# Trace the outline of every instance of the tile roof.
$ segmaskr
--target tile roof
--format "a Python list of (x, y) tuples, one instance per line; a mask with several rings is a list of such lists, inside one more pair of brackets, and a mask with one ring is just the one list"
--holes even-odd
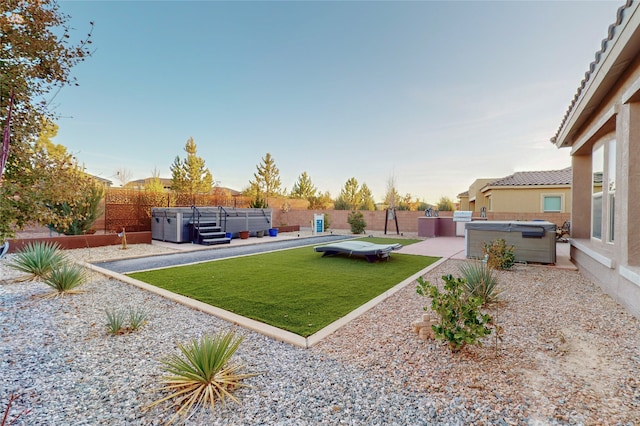
[(626, 0), (625, 4), (618, 8), (616, 15), (616, 21), (609, 26), (606, 38), (601, 41), (601, 49), (595, 53), (595, 60), (589, 65), (589, 69), (585, 73), (585, 77), (581, 82), (574, 97), (569, 106), (555, 135), (549, 140), (555, 144), (573, 109), (583, 93), (583, 91), (597, 68), (603, 55), (612, 44), (612, 40), (617, 33), (616, 29), (621, 24), (624, 17), (624, 11), (630, 7), (633, 4), (634, 0)]
[(497, 186), (525, 186), (548, 185), (571, 185), (572, 179), (572, 171), (571, 167), (559, 170), (539, 171), (532, 171), (518, 172), (503, 178), (494, 181), (486, 185), (485, 188)]

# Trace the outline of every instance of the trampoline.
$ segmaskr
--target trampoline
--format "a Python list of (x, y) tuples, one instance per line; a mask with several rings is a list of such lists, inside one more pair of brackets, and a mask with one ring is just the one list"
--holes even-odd
[(313, 248), (317, 252), (322, 252), (323, 256), (328, 256), (340, 254), (357, 255), (363, 256), (370, 262), (383, 259), (389, 260), (391, 251), (399, 249), (403, 246), (399, 243), (391, 244), (378, 244), (361, 241), (343, 241), (315, 247)]

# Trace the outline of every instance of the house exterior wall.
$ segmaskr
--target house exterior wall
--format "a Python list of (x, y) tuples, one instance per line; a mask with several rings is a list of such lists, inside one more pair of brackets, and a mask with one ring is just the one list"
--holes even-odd
[(459, 210), (463, 211), (467, 211), (471, 210), (470, 208), (469, 197), (467, 196), (462, 196), (460, 197), (459, 198)]
[[(463, 210), (470, 210), (476, 212), (480, 212), (484, 206), (488, 212), (489, 209), (488, 200), (481, 191), (487, 184), (496, 180), (495, 178), (480, 178), (482, 179), (477, 179), (470, 185), (469, 190), (469, 194), (468, 203), (467, 209), (460, 208)], [(461, 203), (462, 205), (462, 198)]]
[[(571, 256), (583, 274), (594, 281), (635, 316), (640, 318), (640, 208), (640, 118), (640, 64), (638, 43), (640, 39), (640, 13), (636, 4), (624, 11), (628, 20), (624, 27), (620, 26), (615, 43), (611, 42), (598, 68), (593, 71), (590, 80), (561, 129), (557, 146), (571, 146), (573, 178)], [(601, 146), (608, 147), (604, 149), (604, 170), (601, 175), (603, 207), (598, 209), (595, 216), (593, 162), (599, 157), (593, 153)], [(619, 68), (611, 64), (627, 63), (625, 57), (634, 58), (623, 73), (618, 75)], [(594, 225), (602, 215), (600, 232), (594, 233)], [(589, 98), (597, 98), (590, 104), (598, 106), (592, 109), (586, 106)], [(616, 195), (614, 202), (606, 197), (612, 193)], [(615, 143), (615, 149), (610, 149), (611, 143)]]
[(538, 187), (524, 186), (522, 187), (495, 187), (484, 192), (484, 196), (491, 198), (490, 208), (487, 210), (493, 212), (508, 212), (519, 213), (523, 212), (540, 213), (544, 212), (543, 197), (549, 195), (554, 196), (558, 195), (562, 197), (560, 213), (571, 212), (571, 188), (568, 186), (562, 188), (554, 187)]

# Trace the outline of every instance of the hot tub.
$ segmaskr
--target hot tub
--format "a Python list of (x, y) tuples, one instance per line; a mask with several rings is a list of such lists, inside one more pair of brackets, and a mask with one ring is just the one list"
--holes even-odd
[(556, 225), (546, 221), (475, 221), (466, 223), (465, 230), (466, 254), (467, 258), (483, 258), (483, 251), (484, 243), (499, 239), (504, 239), (507, 245), (514, 245), (515, 262), (525, 262), (551, 264), (556, 262)]

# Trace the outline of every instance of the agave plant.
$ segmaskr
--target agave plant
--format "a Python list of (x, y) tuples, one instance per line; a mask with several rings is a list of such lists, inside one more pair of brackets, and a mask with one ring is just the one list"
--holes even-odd
[(466, 262), (459, 267), (460, 271), (465, 279), (464, 290), (467, 295), (481, 298), (484, 304), (494, 303), (498, 301), (500, 292), (497, 286), (497, 278), (494, 273), (493, 269), (483, 262)]
[(52, 268), (48, 275), (43, 278), (43, 282), (53, 288), (55, 291), (46, 295), (46, 296), (51, 297), (63, 296), (69, 294), (81, 293), (83, 291), (76, 288), (85, 282), (86, 278), (85, 271), (82, 267), (68, 262), (64, 262), (56, 267)]
[(162, 361), (164, 370), (169, 374), (160, 380), (164, 385), (159, 391), (170, 392), (170, 394), (150, 404), (149, 408), (168, 400), (173, 400), (172, 407), (177, 407), (177, 411), (167, 423), (172, 423), (181, 417), (185, 420), (192, 416), (195, 412), (208, 405), (213, 412), (217, 400), (224, 402), (227, 397), (239, 405), (239, 400), (230, 393), (235, 389), (246, 385), (240, 382), (245, 379), (257, 375), (257, 373), (238, 373), (244, 366), (240, 364), (229, 364), (230, 359), (241, 343), (243, 337), (236, 337), (234, 332), (230, 331), (225, 333), (221, 332), (214, 337), (203, 335), (199, 341), (194, 339), (187, 345), (178, 345), (182, 355), (175, 354)]
[(25, 280), (33, 280), (44, 277), (49, 274), (51, 270), (66, 261), (66, 254), (62, 251), (57, 243), (43, 242), (36, 241), (31, 243), (26, 244), (24, 248), (17, 252), (13, 258), (8, 263), (8, 267), (30, 274), (23, 279)]

